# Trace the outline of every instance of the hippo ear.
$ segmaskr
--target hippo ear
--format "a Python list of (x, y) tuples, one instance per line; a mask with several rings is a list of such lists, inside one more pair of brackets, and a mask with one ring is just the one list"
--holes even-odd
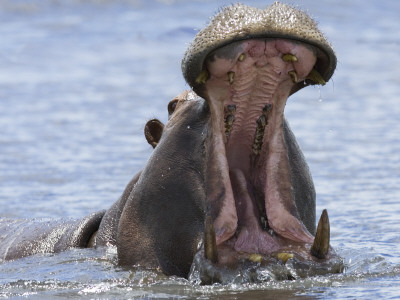
[(147, 141), (153, 148), (155, 148), (161, 138), (163, 132), (164, 124), (160, 121), (157, 119), (152, 119), (147, 122), (144, 129), (144, 133)]
[(173, 113), (174, 112), (179, 101), (179, 99), (177, 98), (175, 98), (169, 102), (168, 107), (168, 116), (170, 117)]

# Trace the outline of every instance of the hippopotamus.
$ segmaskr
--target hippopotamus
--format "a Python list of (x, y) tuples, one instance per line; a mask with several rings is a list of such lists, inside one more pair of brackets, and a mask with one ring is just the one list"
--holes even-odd
[[(150, 120), (145, 127), (145, 137), (154, 149), (144, 168), (128, 184), (119, 200), (106, 211), (100, 211), (80, 220), (31, 223), (25, 220), (4, 220), (0, 225), (0, 259), (13, 259), (37, 253), (62, 251), (72, 247), (92, 247), (113, 246), (117, 248), (118, 263), (123, 266), (140, 266), (161, 269), (165, 274), (186, 277), (197, 272), (203, 283), (224, 282), (239, 272), (261, 268), (275, 269), (289, 265), (299, 270), (299, 276), (343, 271), (343, 263), (330, 245), (329, 217), (324, 209), (316, 227), (316, 194), (309, 168), (292, 131), (284, 116), (284, 110), (288, 97), (308, 85), (324, 85), (332, 76), (336, 66), (336, 57), (332, 47), (315, 23), (307, 14), (288, 5), (276, 2), (264, 10), (237, 4), (224, 8), (196, 36), (185, 53), (182, 62), (183, 75), (191, 90), (183, 92), (168, 103), (168, 120), (165, 125), (156, 119)], [(294, 278), (293, 272), (284, 273), (280, 278)]]

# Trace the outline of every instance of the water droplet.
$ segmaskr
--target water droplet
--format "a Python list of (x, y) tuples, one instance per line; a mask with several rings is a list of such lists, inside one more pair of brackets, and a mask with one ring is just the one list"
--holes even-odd
[(190, 129), (190, 125), (189, 126), (188, 124), (187, 129)]

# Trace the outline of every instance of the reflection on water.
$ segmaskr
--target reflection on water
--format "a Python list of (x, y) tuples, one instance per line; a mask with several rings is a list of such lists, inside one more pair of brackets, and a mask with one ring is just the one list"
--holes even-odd
[[(102, 208), (107, 208), (117, 199), (130, 179), (144, 164), (151, 151), (143, 136), (144, 123), (155, 116), (166, 122), (168, 101), (186, 87), (180, 71), (180, 59), (195, 33), (221, 5), (221, 1), (7, 1), (0, 1), (0, 164), (0, 215), (7, 217), (80, 217)], [(173, 277), (169, 278), (150, 270), (125, 270), (116, 266), (115, 251), (76, 249), (55, 255), (35, 256), (0, 264), (0, 295), (45, 298), (81, 296), (99, 298), (211, 298), (232, 299), (321, 298), (355, 298), (399, 297), (400, 239), (400, 194), (398, 188), (400, 184), (400, 107), (398, 100), (400, 80), (397, 75), (400, 58), (398, 54), (400, 24), (397, 20), (400, 6), (396, 1), (365, 2), (366, 1), (300, 1), (296, 3), (316, 18), (337, 51), (338, 67), (332, 81), (322, 88), (307, 88), (294, 95), (288, 103), (286, 114), (309, 162), (317, 189), (317, 212), (327, 207), (331, 221), (332, 244), (345, 259), (348, 268), (344, 274), (277, 282), (272, 281), (257, 285), (193, 286), (186, 280)], [(244, 1), (249, 4), (262, 7), (258, 1)]]

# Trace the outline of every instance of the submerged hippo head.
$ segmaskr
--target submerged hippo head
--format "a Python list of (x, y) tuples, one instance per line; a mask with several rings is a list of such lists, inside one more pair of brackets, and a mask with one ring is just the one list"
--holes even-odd
[(317, 27), (316, 23), (304, 13), (286, 5), (275, 3), (264, 10), (238, 5), (228, 7), (215, 16), (207, 27), (199, 32), (185, 54), (182, 64), (184, 77), (195, 92), (183, 93), (169, 104), (170, 118), (146, 167), (143, 171), (122, 213), (119, 225), (117, 244), (120, 263), (160, 266), (165, 273), (187, 276), (194, 257), (196, 264), (206, 265), (204, 281), (222, 280), (215, 275), (218, 268), (234, 268), (247, 263), (285, 262), (289, 259), (329, 266), (329, 271), (341, 269), (325, 263), (335, 256), (329, 245), (329, 220), (325, 210), (322, 215), (318, 229), (315, 228), (315, 191), (308, 167), (293, 135), (284, 118), (284, 109), (288, 96), (309, 84), (325, 84), (332, 75), (337, 62), (334, 51)]

